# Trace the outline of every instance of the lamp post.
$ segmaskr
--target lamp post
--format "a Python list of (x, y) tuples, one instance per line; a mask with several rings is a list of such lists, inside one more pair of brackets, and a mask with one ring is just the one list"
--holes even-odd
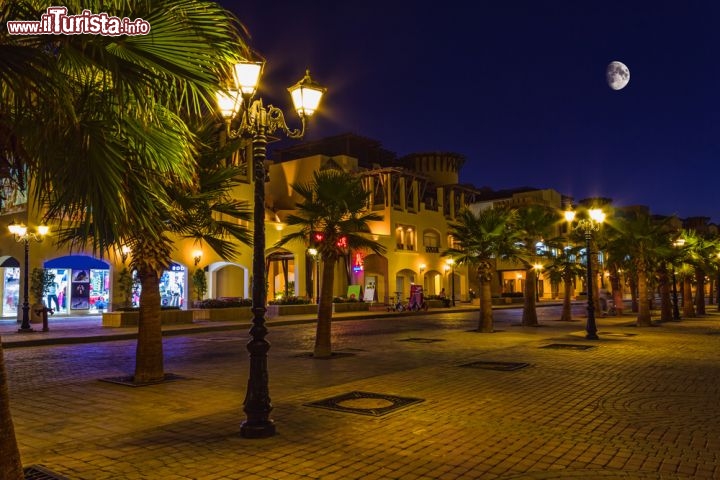
[[(588, 217), (579, 220), (577, 228), (584, 232), (586, 243), (586, 272), (587, 294), (587, 312), (586, 339), (593, 340), (598, 339), (595, 317), (595, 311), (593, 293), (593, 274), (591, 260), (592, 256), (591, 249), (592, 232), (599, 230), (600, 226), (604, 221), (606, 214), (599, 209), (590, 209), (588, 212)], [(570, 222), (575, 218), (574, 211), (572, 215), (566, 212), (565, 218)]]
[[(672, 279), (672, 286), (673, 308), (672, 315), (673, 321), (680, 321), (680, 316), (678, 298), (677, 284), (675, 266), (673, 262), (671, 271)], [(676, 250), (683, 247), (685, 243), (685, 241), (682, 237), (671, 243)]]
[[(266, 173), (265, 168), (267, 136), (280, 129), (288, 138), (300, 138), (304, 136), (307, 118), (314, 113), (325, 90), (310, 78), (309, 72), (295, 85), (288, 89), (301, 122), (301, 129), (291, 130), (286, 124), (282, 110), (271, 105), (265, 107), (261, 98), (255, 98), (263, 66), (262, 62), (245, 61), (235, 65), (234, 71), (235, 89), (220, 91), (217, 95), (218, 105), (227, 122), (228, 135), (232, 138), (243, 137), (252, 141), (253, 161), (254, 200), (253, 221), (252, 299), (253, 325), (250, 330), (251, 339), (247, 345), (250, 356), (250, 370), (244, 408), (246, 419), (241, 426), (241, 436), (248, 438), (265, 438), (275, 434), (275, 424), (269, 417), (272, 408), (268, 385), (267, 355), (270, 345), (265, 338), (267, 334), (264, 315), (266, 311), (265, 270), (265, 190)], [(237, 129), (232, 129), (233, 123), (239, 123)]]
[(43, 240), (44, 236), (48, 234), (49, 226), (41, 225), (36, 228), (37, 232), (30, 232), (24, 224), (19, 224), (14, 222), (7, 227), (13, 235), (16, 241), (24, 243), (23, 288), (22, 322), (18, 332), (32, 332), (33, 330), (29, 321), (29, 312), (30, 308), (28, 295), (29, 289), (29, 244), (31, 239), (39, 242)]
[(319, 276), (319, 255), (318, 257), (319, 251), (315, 248), (308, 248), (308, 252), (313, 258), (315, 266), (315, 287), (314, 296), (317, 304), (319, 304), (320, 279)]
[(446, 260), (446, 264), (449, 266), (450, 270), (451, 286), (450, 284), (451, 292), (451, 304), (454, 308), (455, 304), (455, 288), (454, 267), (454, 263), (455, 263), (454, 259), (450, 258)]
[(535, 286), (536, 302), (540, 300), (540, 298), (539, 285), (541, 272), (543, 268), (543, 265), (539, 263), (535, 263), (533, 267), (535, 271)]

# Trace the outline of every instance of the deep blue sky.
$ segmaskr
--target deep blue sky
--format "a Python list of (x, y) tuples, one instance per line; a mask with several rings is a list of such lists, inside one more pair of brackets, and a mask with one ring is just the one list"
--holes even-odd
[[(424, 151), (453, 151), (467, 156), (460, 181), (498, 189), (526, 186), (553, 188), (578, 200), (592, 195), (611, 197), (617, 205), (648, 204), (653, 213), (708, 216), (720, 222), (720, 190), (717, 176), (720, 153), (720, 3), (715, 0), (636, 1), (632, 0), (523, 0), (407, 2), (394, 0), (354, 2), (249, 0), (219, 2), (236, 13), (251, 33), (251, 45), (266, 57), (264, 100), (290, 108), (284, 89), (299, 79), (306, 68), (328, 89), (321, 111), (312, 122), (308, 139), (349, 132), (379, 140), (388, 149), (401, 155)], [(630, 85), (618, 92), (608, 88), (604, 70), (612, 59), (624, 62), (631, 71)], [(296, 11), (300, 4), (310, 9), (307, 15)]]

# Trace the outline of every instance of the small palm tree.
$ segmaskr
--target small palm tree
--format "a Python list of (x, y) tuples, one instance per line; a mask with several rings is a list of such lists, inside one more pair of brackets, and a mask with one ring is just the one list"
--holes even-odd
[[(580, 256), (583, 249), (581, 246), (557, 248), (557, 255), (552, 256), (549, 264), (545, 266), (545, 270), (551, 278), (556, 278), (562, 282), (564, 291), (562, 311), (560, 321), (572, 321), (572, 298), (573, 286), (577, 277), (582, 276), (585, 272), (585, 267), (577, 260)], [(553, 241), (548, 244), (553, 245), (557, 243)]]
[(368, 210), (369, 192), (364, 189), (361, 180), (350, 173), (334, 170), (324, 170), (314, 173), (312, 182), (292, 184), (292, 188), (302, 199), (297, 205), (297, 213), (288, 216), (286, 221), (289, 226), (298, 226), (298, 230), (282, 237), (275, 246), (282, 246), (292, 241), (301, 241), (306, 245), (310, 243), (311, 235), (318, 235), (317, 249), (319, 257), (322, 261), (322, 280), (318, 310), (318, 319), (313, 357), (326, 358), (332, 355), (331, 334), (332, 306), (336, 262), (350, 251), (370, 251), (380, 254), (386, 252), (382, 245), (368, 238), (370, 231), (369, 222), (381, 221), (383, 217)]
[(491, 284), (497, 258), (507, 258), (515, 252), (515, 244), (518, 239), (513, 228), (517, 214), (515, 210), (510, 210), (499, 208), (490, 208), (481, 211), (476, 214), (468, 209), (462, 210), (450, 225), (450, 232), (453, 238), (453, 245), (443, 255), (453, 257), (458, 264), (465, 265), (476, 269), (476, 273), (480, 284), (480, 311), (478, 332), (490, 333), (494, 331), (492, 309), (492, 297)]
[(534, 265), (541, 256), (545, 256), (545, 252), (537, 250), (539, 243), (552, 237), (556, 226), (560, 219), (559, 212), (555, 209), (536, 204), (522, 206), (518, 209), (514, 226), (519, 241), (516, 245), (516, 249), (512, 257), (520, 262), (526, 268), (526, 276), (522, 322), (522, 326), (538, 326), (536, 304), (536, 286), (538, 273)]

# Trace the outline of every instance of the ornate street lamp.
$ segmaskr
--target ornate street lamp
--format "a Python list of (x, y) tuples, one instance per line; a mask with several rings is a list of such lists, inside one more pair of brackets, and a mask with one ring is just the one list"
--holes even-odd
[[(251, 339), (247, 345), (250, 356), (250, 370), (244, 406), (246, 418), (241, 427), (241, 435), (246, 438), (265, 438), (275, 434), (275, 426), (269, 416), (272, 409), (268, 386), (267, 355), (270, 345), (265, 339), (267, 332), (264, 315), (266, 311), (265, 270), (265, 189), (266, 173), (265, 168), (267, 136), (280, 129), (288, 138), (300, 138), (304, 136), (307, 118), (312, 115), (317, 108), (325, 90), (311, 79), (308, 71), (303, 79), (288, 89), (301, 122), (301, 129), (292, 130), (287, 126), (282, 110), (271, 105), (264, 107), (262, 99), (255, 97), (264, 63), (247, 61), (235, 65), (234, 71), (235, 89), (220, 91), (217, 95), (219, 109), (227, 121), (228, 135), (232, 138), (243, 137), (251, 140), (253, 153), (253, 175), (254, 187), (252, 285), (253, 325), (250, 330)], [(233, 124), (238, 124), (237, 129), (233, 129)]]
[[(588, 217), (578, 220), (577, 228), (584, 232), (586, 241), (586, 272), (587, 294), (587, 312), (586, 339), (594, 340), (598, 339), (595, 317), (595, 311), (593, 293), (593, 276), (591, 260), (592, 256), (591, 249), (592, 232), (599, 230), (600, 226), (604, 221), (605, 217), (605, 213), (600, 209), (590, 209), (588, 212)], [(575, 219), (575, 212), (567, 211), (564, 218), (570, 223)]]
[(450, 284), (451, 290), (451, 304), (454, 308), (455, 306), (455, 288), (454, 267), (455, 261), (451, 258), (450, 258), (446, 260), (446, 263), (449, 267), (451, 271), (450, 270), (451, 286)]
[(314, 273), (315, 281), (315, 286), (314, 293), (315, 301), (319, 304), (320, 281), (319, 274), (319, 261), (320, 263), (319, 253), (318, 249), (312, 247), (307, 250), (311, 257), (312, 255), (315, 266), (315, 275)]
[(30, 308), (28, 296), (29, 288), (29, 247), (30, 239), (39, 242), (49, 233), (49, 227), (42, 225), (36, 227), (36, 232), (30, 232), (24, 224), (19, 224), (13, 221), (8, 227), (10, 233), (12, 233), (16, 241), (24, 243), (23, 290), (22, 321), (18, 332), (32, 332), (33, 330), (29, 321), (29, 312)]
[(535, 272), (535, 287), (536, 301), (539, 301), (540, 299), (539, 285), (541, 272), (543, 270), (544, 266), (540, 263), (536, 263), (532, 266)]

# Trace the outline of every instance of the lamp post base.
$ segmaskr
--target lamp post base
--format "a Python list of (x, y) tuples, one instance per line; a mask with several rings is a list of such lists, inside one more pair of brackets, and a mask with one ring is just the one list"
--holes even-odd
[(25, 327), (20, 327), (18, 330), (19, 333), (28, 333), (36, 331), (31, 327), (29, 327), (23, 328)]
[(599, 338), (597, 334), (596, 333), (588, 332), (585, 337), (586, 339), (591, 340), (598, 340)]
[(255, 422), (244, 421), (241, 425), (240, 433), (243, 438), (255, 439), (260, 438), (268, 438), (276, 434), (276, 430), (274, 422), (270, 419), (265, 421)]

